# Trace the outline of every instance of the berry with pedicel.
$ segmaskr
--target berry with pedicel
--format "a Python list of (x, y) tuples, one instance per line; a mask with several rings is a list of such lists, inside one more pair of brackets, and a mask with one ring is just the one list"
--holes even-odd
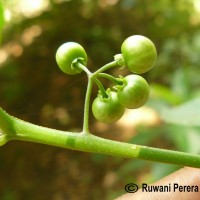
[(122, 84), (114, 87), (117, 89), (117, 93), (120, 104), (127, 108), (131, 109), (135, 109), (140, 107), (144, 105), (148, 99), (149, 95), (149, 86), (146, 80), (142, 77), (138, 75), (133, 74), (125, 77), (121, 77), (118, 79), (122, 81)]
[(59, 47), (56, 53), (56, 61), (59, 67), (64, 73), (72, 75), (82, 72), (82, 69), (81, 69), (76, 65), (77, 63), (78, 62), (84, 65), (86, 65), (87, 61), (87, 55), (84, 49), (80, 44), (73, 42), (66, 42)]
[(94, 116), (98, 121), (106, 123), (112, 123), (118, 120), (123, 116), (125, 109), (119, 102), (117, 95), (117, 93), (108, 89), (106, 92), (108, 96), (107, 97), (103, 97), (101, 93), (101, 91), (93, 102), (92, 107), (92, 111)]
[(122, 43), (121, 49), (122, 55), (125, 62), (125, 66), (127, 66), (130, 71), (137, 74), (141, 74), (146, 72), (150, 70), (154, 65), (157, 57), (157, 52), (155, 46), (151, 40), (144, 36), (138, 35), (134, 35), (129, 37)]

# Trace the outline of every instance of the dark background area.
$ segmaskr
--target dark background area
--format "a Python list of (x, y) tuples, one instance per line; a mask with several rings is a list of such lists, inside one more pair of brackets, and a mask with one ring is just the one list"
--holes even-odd
[[(151, 87), (151, 96), (146, 106), (138, 111), (127, 112), (126, 118), (118, 123), (107, 125), (97, 122), (91, 114), (90, 120), (91, 132), (96, 135), (116, 140), (144, 145), (178, 150), (195, 153), (200, 153), (198, 142), (200, 138), (198, 125), (194, 127), (189, 124), (185, 128), (178, 123), (167, 124), (167, 115), (163, 118), (159, 111), (163, 108), (174, 108), (199, 97), (200, 49), (200, 5), (198, 0), (189, 1), (183, 0), (162, 0), (158, 1), (148, 0), (97, 0), (50, 0), (36, 1), (12, 0), (3, 2), (5, 14), (7, 20), (4, 26), (0, 52), (0, 106), (13, 116), (39, 125), (62, 130), (81, 131), (82, 125), (84, 100), (87, 83), (87, 76), (83, 73), (74, 76), (66, 75), (60, 71), (55, 61), (55, 52), (62, 43), (69, 41), (79, 42), (85, 49), (89, 57), (88, 66), (92, 72), (105, 64), (112, 61), (115, 54), (120, 53), (121, 44), (129, 36), (138, 34), (150, 38), (154, 43), (158, 52), (158, 59), (154, 68), (149, 72), (144, 74)], [(139, 184), (154, 181), (179, 168), (178, 166), (148, 162), (146, 161), (125, 159), (114, 157), (73, 151), (45, 145), (19, 141), (11, 141), (0, 148), (0, 200), (19, 200), (23, 199), (36, 200), (64, 200), (68, 199), (77, 200), (102, 199), (109, 200), (125, 193), (124, 186), (131, 182)], [(128, 69), (111, 69), (110, 73), (116, 76), (129, 74)], [(93, 99), (97, 94), (97, 88), (95, 87), (92, 94)], [(103, 81), (104, 85), (109, 86), (109, 82)], [(195, 105), (190, 108), (196, 109)], [(187, 114), (186, 108), (183, 113)]]

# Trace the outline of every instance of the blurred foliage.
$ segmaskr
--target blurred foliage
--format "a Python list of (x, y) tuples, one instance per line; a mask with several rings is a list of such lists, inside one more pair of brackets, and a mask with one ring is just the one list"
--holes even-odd
[[(200, 137), (198, 119), (199, 96), (200, 50), (200, 7), (199, 0), (162, 0), (158, 1), (148, 0), (39, 0), (32, 1), (23, 0), (3, 0), (4, 14), (0, 3), (0, 32), (4, 24), (3, 36), (0, 52), (0, 105), (14, 116), (41, 125), (64, 130), (80, 130), (82, 125), (83, 107), (87, 80), (85, 75), (67, 76), (60, 71), (55, 62), (55, 52), (59, 45), (67, 41), (75, 41), (84, 46), (89, 57), (88, 67), (93, 71), (108, 62), (112, 61), (115, 54), (120, 53), (120, 46), (126, 37), (136, 34), (145, 35), (155, 43), (158, 51), (158, 59), (155, 68), (144, 75), (151, 87), (151, 96), (147, 105), (157, 111), (161, 121), (153, 126), (145, 125), (127, 127), (116, 124), (109, 126), (98, 124), (91, 115), (91, 129), (93, 133), (107, 138), (139, 144), (196, 153), (200, 152), (198, 142)], [(111, 199), (125, 192), (123, 187), (130, 182), (141, 183), (154, 181), (175, 170), (179, 166), (166, 165), (144, 161), (116, 158), (102, 155), (90, 154), (25, 142), (16, 142), (12, 141), (0, 149), (0, 199), (4, 200), (33, 199), (42, 200), (49, 199), (56, 200), (71, 199), (75, 200), (94, 199)], [(113, 68), (110, 72), (117, 76), (119, 71)], [(123, 69), (119, 72), (124, 75), (129, 74), (127, 70)], [(94, 89), (92, 97), (96, 97), (96, 89)]]
[(5, 23), (4, 18), (4, 10), (3, 5), (1, 0), (0, 3), (0, 40), (1, 42), (2, 33), (4, 25), (4, 21)]

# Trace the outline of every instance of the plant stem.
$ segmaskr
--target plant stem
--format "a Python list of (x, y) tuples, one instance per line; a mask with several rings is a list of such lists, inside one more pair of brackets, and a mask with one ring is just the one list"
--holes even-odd
[[(200, 155), (197, 155), (186, 153), (156, 148), (148, 147), (132, 144), (125, 143), (106, 139), (95, 136), (91, 134), (74, 133), (70, 132), (56, 130), (35, 125), (21, 120), (13, 117), (9, 115), (4, 111), (0, 108), (0, 129), (3, 135), (6, 135), (6, 140), (19, 140), (35, 142), (65, 148), (87, 152), (89, 152), (105, 154), (127, 158), (141, 159), (159, 162), (168, 163), (193, 167), (200, 168)], [(89, 90), (91, 88), (92, 84), (89, 80), (90, 84)]]
[(108, 69), (117, 65), (117, 61), (113, 61), (113, 62), (107, 64), (102, 67), (98, 70), (96, 72), (92, 73), (86, 67), (80, 63), (77, 63), (78, 67), (79, 67), (85, 71), (87, 73), (88, 77), (88, 82), (86, 94), (85, 99), (84, 111), (83, 122), (83, 128), (82, 132), (85, 133), (90, 134), (89, 129), (89, 116), (90, 100), (91, 94), (93, 83), (94, 80), (98, 86), (99, 87), (101, 88), (104, 96), (106, 96), (106, 92), (104, 93), (105, 90), (104, 89), (100, 82), (96, 79), (96, 75), (98, 75), (98, 73), (102, 72)]
[(88, 82), (86, 94), (85, 99), (84, 111), (83, 122), (83, 133), (87, 133), (90, 134), (89, 129), (89, 116), (90, 100), (91, 94), (93, 83), (94, 80), (98, 86), (103, 93), (101, 94), (104, 95), (106, 97), (107, 95), (104, 88), (103, 87), (101, 83), (96, 77), (97, 74), (108, 69), (117, 65), (117, 61), (113, 61), (113, 62), (107, 64), (102, 67), (98, 70), (96, 72), (92, 73), (83, 65), (79, 62), (77, 62), (77, 66), (83, 70), (88, 76)]
[(113, 61), (103, 66), (91, 75), (93, 76), (91, 77), (94, 77), (98, 75), (100, 73), (104, 71), (113, 67), (119, 66), (118, 65), (118, 61)]
[(109, 74), (104, 73), (100, 73), (99, 72), (98, 77), (102, 77), (107, 79), (118, 85), (122, 85), (123, 84), (123, 80), (122, 82), (119, 78), (116, 78), (113, 76)]
[(89, 77), (92, 73), (88, 70), (88, 68), (79, 62), (76, 63), (76, 64), (78, 68), (82, 69)]
[(106, 96), (106, 91), (104, 94), (104, 90), (105, 91), (103, 87), (96, 77), (99, 73), (117, 65), (117, 61), (113, 61), (105, 65), (98, 70), (96, 72), (92, 73), (83, 65), (80, 63), (76, 64), (87, 73), (88, 77), (88, 84), (86, 93), (84, 109), (83, 129), (83, 133), (87, 133), (90, 134), (89, 129), (89, 116), (90, 100), (91, 94), (93, 83), (94, 80), (100, 89), (102, 89), (103, 95)]
[(101, 82), (96, 78), (95, 77), (94, 81), (97, 85), (100, 90), (102, 95), (104, 98), (108, 98), (108, 96)]
[(85, 100), (84, 109), (83, 124), (83, 133), (89, 133), (87, 134), (91, 133), (89, 131), (89, 112), (90, 104), (91, 90), (92, 92), (93, 81), (91, 77), (89, 75), (88, 77), (88, 83), (86, 93)]

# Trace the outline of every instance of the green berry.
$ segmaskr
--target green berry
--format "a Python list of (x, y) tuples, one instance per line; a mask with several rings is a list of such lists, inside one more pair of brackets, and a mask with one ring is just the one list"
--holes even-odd
[(122, 77), (120, 79), (122, 80), (123, 84), (116, 87), (117, 89), (118, 98), (121, 105), (122, 105), (127, 108), (133, 109), (138, 108), (144, 105), (148, 99), (149, 95), (149, 86), (145, 79), (142, 77), (138, 75), (133, 74), (125, 77), (126, 78)]
[(106, 123), (112, 123), (118, 120), (123, 116), (125, 109), (119, 102), (117, 95), (117, 93), (113, 91), (107, 90), (106, 92), (108, 96), (109, 97), (104, 97), (100, 94), (97, 96), (92, 105), (92, 111), (94, 115), (95, 118), (99, 121)]
[(82, 70), (77, 66), (77, 62), (79, 62), (84, 65), (88, 64), (87, 63), (87, 55), (84, 49), (80, 44), (73, 42), (69, 42), (62, 44), (58, 49), (56, 53), (56, 60), (59, 67), (64, 73), (72, 75), (80, 73)]
[(154, 65), (157, 57), (157, 52), (155, 47), (152, 41), (146, 37), (139, 35), (135, 35), (127, 38), (123, 43), (121, 47), (121, 49), (122, 55), (125, 61), (126, 65), (130, 71), (137, 74), (141, 74), (146, 72), (150, 70)]

